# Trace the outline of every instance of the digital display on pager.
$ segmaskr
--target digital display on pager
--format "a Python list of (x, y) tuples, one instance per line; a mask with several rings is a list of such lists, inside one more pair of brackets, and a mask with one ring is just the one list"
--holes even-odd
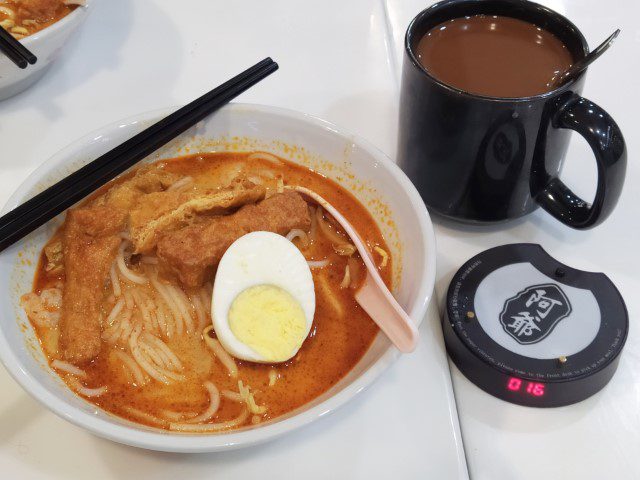
[(541, 397), (545, 395), (545, 384), (521, 379), (516, 377), (510, 377), (508, 381), (506, 386), (507, 390), (514, 392), (519, 392), (525, 395), (530, 395), (536, 397)]

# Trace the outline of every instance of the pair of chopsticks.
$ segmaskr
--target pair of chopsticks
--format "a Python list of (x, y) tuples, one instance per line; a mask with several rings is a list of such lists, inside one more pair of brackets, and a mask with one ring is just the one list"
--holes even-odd
[(79, 201), (203, 119), (210, 114), (278, 69), (278, 64), (267, 58), (156, 123), (32, 198), (0, 218), (0, 252)]
[(5, 54), (8, 58), (20, 68), (25, 69), (30, 64), (35, 64), (37, 60), (37, 57), (9, 33), (4, 28), (0, 27), (0, 51)]

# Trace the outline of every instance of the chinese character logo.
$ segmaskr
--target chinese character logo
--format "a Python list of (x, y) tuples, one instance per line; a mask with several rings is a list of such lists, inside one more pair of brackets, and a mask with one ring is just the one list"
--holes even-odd
[(499, 318), (504, 330), (520, 344), (531, 344), (539, 342), (550, 334), (558, 323), (572, 312), (571, 306), (566, 296), (559, 286), (554, 284), (530, 286), (506, 301)]

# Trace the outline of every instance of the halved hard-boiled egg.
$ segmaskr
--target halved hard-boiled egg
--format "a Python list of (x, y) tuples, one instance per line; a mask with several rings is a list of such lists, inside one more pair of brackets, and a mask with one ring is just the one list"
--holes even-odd
[(257, 231), (242, 236), (229, 247), (220, 261), (215, 278), (212, 300), (212, 320), (217, 337), (225, 349), (236, 358), (261, 363), (271, 363), (284, 362), (295, 355), (308, 335), (312, 325), (315, 309), (315, 295), (312, 274), (304, 257), (294, 244), (282, 236), (271, 232)]

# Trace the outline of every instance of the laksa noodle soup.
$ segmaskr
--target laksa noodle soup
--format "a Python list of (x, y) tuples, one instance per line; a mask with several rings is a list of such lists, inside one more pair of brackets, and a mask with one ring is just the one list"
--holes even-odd
[(0, 26), (13, 35), (15, 39), (20, 39), (37, 32), (47, 27), (61, 19), (73, 11), (77, 6), (86, 4), (84, 0), (0, 0)]
[(179, 432), (219, 432), (272, 420), (314, 399), (340, 380), (363, 356), (379, 330), (357, 303), (353, 295), (366, 276), (365, 266), (347, 235), (321, 207), (307, 201), (291, 187), (303, 186), (320, 194), (343, 213), (366, 243), (386, 283), (391, 283), (392, 260), (379, 228), (364, 206), (338, 184), (308, 169), (264, 153), (208, 153), (166, 160), (147, 165), (110, 183), (78, 207), (68, 210), (65, 222), (43, 248), (32, 291), (20, 299), (51, 365), (74, 392), (108, 412), (141, 424)]

